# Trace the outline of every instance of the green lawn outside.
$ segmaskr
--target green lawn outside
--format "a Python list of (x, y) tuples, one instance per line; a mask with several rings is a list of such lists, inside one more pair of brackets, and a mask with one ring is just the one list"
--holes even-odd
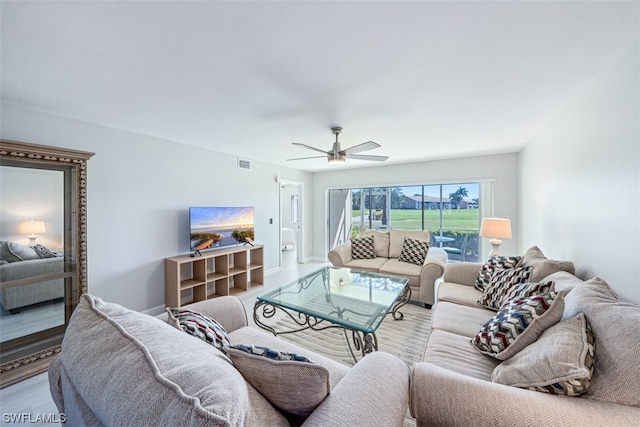
[[(452, 230), (479, 231), (479, 209), (471, 209), (445, 210), (442, 217), (443, 225), (443, 230)], [(397, 228), (418, 229), (422, 229), (422, 211), (409, 209), (391, 209), (391, 228)], [(430, 230), (439, 230), (440, 220), (440, 210), (425, 210), (425, 229)], [(360, 210), (353, 210), (353, 217), (358, 223), (360, 218)], [(373, 220), (371, 225), (378, 226), (382, 225), (380, 220)], [(365, 225), (368, 225), (368, 221), (365, 216)]]

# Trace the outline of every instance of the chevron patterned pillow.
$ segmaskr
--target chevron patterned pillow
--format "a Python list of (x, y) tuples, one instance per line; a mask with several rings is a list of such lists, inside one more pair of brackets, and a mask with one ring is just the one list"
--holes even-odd
[(430, 242), (413, 239), (408, 237), (404, 237), (404, 241), (401, 253), (398, 261), (406, 262), (418, 265), (422, 265), (423, 264), (427, 254), (430, 246)]
[(482, 293), (489, 284), (494, 270), (499, 269), (509, 269), (517, 267), (522, 261), (522, 256), (504, 256), (494, 255), (483, 265), (475, 282), (474, 287)]
[(502, 301), (501, 306), (511, 300), (515, 298), (529, 297), (535, 295), (544, 294), (555, 291), (555, 281), (546, 281), (548, 282), (532, 283), (526, 283), (518, 284), (509, 288), (504, 297)]
[(580, 312), (578, 316), (560, 322), (546, 330), (537, 340), (518, 353), (495, 368), (492, 374), (492, 381), (501, 384), (558, 395), (579, 396), (585, 393), (589, 387), (594, 369), (595, 338), (590, 326), (584, 314)]
[(500, 269), (496, 269), (492, 275), (489, 284), (485, 289), (483, 296), (477, 302), (480, 306), (496, 311), (502, 306), (506, 294), (515, 286), (527, 282), (532, 269), (532, 267), (520, 267), (522, 268)]
[(548, 328), (561, 320), (564, 308), (564, 292), (552, 292), (546, 294), (514, 299), (506, 303), (490, 320), (486, 322), (478, 333), (470, 342), (475, 347), (482, 353), (500, 360), (508, 359), (533, 342)]
[(353, 259), (372, 259), (376, 258), (376, 254), (374, 244), (374, 236), (365, 236), (367, 237), (351, 238), (351, 254)]
[(202, 340), (219, 349), (225, 346), (231, 345), (226, 329), (215, 320), (198, 312), (182, 308), (166, 308), (169, 318), (168, 323), (177, 328), (182, 330), (191, 335)]

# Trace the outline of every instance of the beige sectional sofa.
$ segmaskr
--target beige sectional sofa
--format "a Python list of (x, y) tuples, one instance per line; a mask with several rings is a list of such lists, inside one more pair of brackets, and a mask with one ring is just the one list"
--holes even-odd
[[(534, 265), (532, 278), (538, 281), (554, 281), (556, 290), (564, 294), (561, 323), (583, 312), (595, 337), (594, 369), (586, 394), (576, 397), (549, 394), (494, 382), (492, 376), (506, 368), (496, 369), (499, 365), (507, 363), (479, 352), (470, 342), (482, 326), (497, 313), (481, 307), (476, 303), (484, 294), (473, 287), (483, 263), (454, 263), (446, 266), (442, 283), (438, 287), (432, 322), (432, 330), (423, 361), (413, 366), (410, 387), (410, 410), (420, 426), (640, 426), (640, 307), (621, 300), (603, 280), (597, 278), (584, 282), (573, 274), (572, 263), (550, 261)], [(547, 371), (535, 367), (537, 363), (525, 364), (525, 375)], [(562, 345), (564, 341), (556, 339), (554, 346)]]
[(373, 236), (376, 257), (369, 259), (353, 259), (351, 241), (337, 246), (330, 251), (328, 255), (329, 261), (335, 266), (382, 273), (407, 277), (412, 291), (412, 300), (422, 303), (429, 307), (434, 303), (434, 289), (435, 281), (443, 275), (444, 267), (447, 262), (447, 254), (443, 249), (436, 247), (430, 247), (422, 265), (417, 265), (399, 260), (403, 247), (405, 237), (428, 242), (430, 238), (429, 232), (418, 230), (398, 230), (392, 229), (388, 232), (360, 229), (359, 237)]
[[(406, 364), (395, 356), (381, 352), (368, 355), (351, 368), (289, 343), (248, 325), (243, 304), (235, 297), (222, 297), (193, 304), (184, 307), (214, 318), (226, 329), (231, 343), (266, 347), (283, 352), (295, 353), (309, 358), (313, 363), (265, 359), (258, 356), (250, 356), (232, 361), (217, 348), (170, 325), (166, 313), (156, 318), (84, 294), (72, 316), (63, 341), (61, 354), (52, 361), (49, 371), (51, 393), (58, 408), (66, 417), (66, 424), (72, 426), (288, 426), (293, 425), (316, 426), (402, 426), (408, 406), (409, 370)], [(308, 380), (318, 385), (307, 388)], [(286, 411), (279, 405), (283, 400), (287, 406)]]

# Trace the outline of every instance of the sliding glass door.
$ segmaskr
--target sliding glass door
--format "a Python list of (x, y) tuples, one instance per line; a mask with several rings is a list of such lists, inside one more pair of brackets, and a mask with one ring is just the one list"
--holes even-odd
[(353, 236), (357, 236), (361, 227), (383, 231), (391, 229), (405, 229), (426, 230), (430, 232), (432, 245), (441, 247), (446, 251), (451, 261), (475, 261), (479, 260), (478, 236), (480, 221), (480, 213), (479, 182), (464, 183), (347, 189), (330, 190), (328, 204), (329, 208), (328, 235), (330, 248), (343, 243)]

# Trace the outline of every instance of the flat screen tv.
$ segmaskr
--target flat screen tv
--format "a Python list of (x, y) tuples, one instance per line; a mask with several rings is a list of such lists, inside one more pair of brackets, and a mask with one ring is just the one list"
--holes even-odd
[(190, 234), (190, 247), (191, 251), (198, 251), (236, 244), (254, 240), (254, 207), (190, 207), (189, 212)]

